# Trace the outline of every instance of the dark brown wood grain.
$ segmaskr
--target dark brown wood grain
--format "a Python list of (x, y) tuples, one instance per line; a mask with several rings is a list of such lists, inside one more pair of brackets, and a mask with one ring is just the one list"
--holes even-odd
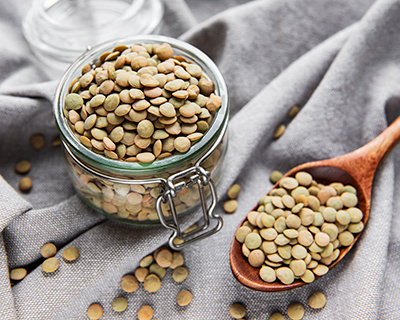
[[(342, 156), (330, 159), (302, 164), (292, 169), (283, 176), (293, 176), (299, 171), (306, 171), (312, 174), (315, 180), (326, 184), (334, 182), (340, 182), (353, 185), (357, 190), (357, 195), (359, 200), (358, 206), (364, 214), (363, 219), (364, 225), (366, 224), (370, 213), (370, 205), (372, 184), (375, 172), (379, 164), (391, 151), (396, 146), (400, 139), (400, 116), (393, 123), (376, 138), (364, 146), (352, 152)], [(230, 262), (232, 271), (237, 280), (245, 286), (258, 291), (273, 292), (294, 289), (307, 284), (297, 280), (289, 285), (285, 285), (277, 281), (273, 283), (264, 282), (259, 276), (259, 269), (251, 267), (242, 253), (241, 246), (243, 245), (237, 241), (234, 236), (231, 246), (230, 253)], [(349, 246), (341, 249), (339, 257), (328, 267), (331, 269), (340, 262), (343, 257), (349, 252), (362, 233), (356, 235), (353, 243)], [(239, 223), (238, 229), (241, 226), (246, 219)], [(257, 205), (251, 210), (257, 210)]]

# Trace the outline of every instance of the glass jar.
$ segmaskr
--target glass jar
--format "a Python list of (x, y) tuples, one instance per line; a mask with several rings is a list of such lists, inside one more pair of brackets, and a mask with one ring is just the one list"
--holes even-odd
[(164, 10), (162, 0), (38, 0), (32, 0), (32, 4), (23, 22), (23, 33), (34, 54), (45, 67), (41, 70), (46, 70), (50, 78), (58, 79), (66, 69), (88, 46), (114, 39), (140, 34), (149, 34), (156, 33), (160, 28)]
[[(90, 49), (81, 56), (68, 68), (58, 86), (54, 102), (54, 113), (56, 122), (64, 148), (69, 173), (76, 191), (84, 202), (108, 218), (121, 222), (138, 225), (161, 225), (174, 231), (168, 243), (174, 248), (179, 249), (188, 244), (208, 236), (220, 230), (223, 221), (214, 211), (217, 199), (214, 183), (217, 183), (221, 175), (223, 162), (227, 147), (226, 135), (229, 115), (227, 89), (223, 77), (211, 59), (198, 49), (187, 43), (163, 36), (147, 35), (106, 42)], [(64, 101), (73, 80), (80, 75), (83, 65), (95, 63), (101, 54), (121, 45), (129, 46), (138, 43), (158, 44), (167, 43), (173, 48), (175, 56), (194, 62), (202, 68), (204, 75), (215, 83), (215, 94), (221, 97), (222, 105), (215, 113), (209, 128), (204, 134), (187, 152), (176, 154), (166, 158), (147, 163), (139, 162), (130, 162), (110, 159), (94, 152), (82, 145), (71, 129), (64, 114)], [(185, 215), (196, 212), (200, 209), (204, 223), (186, 235), (181, 228), (180, 219)], [(217, 223), (211, 223), (213, 219)], [(174, 239), (179, 237), (180, 241)]]

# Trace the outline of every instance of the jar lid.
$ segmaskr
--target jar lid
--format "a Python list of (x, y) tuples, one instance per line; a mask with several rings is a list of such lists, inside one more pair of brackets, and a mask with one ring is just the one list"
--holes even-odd
[(118, 38), (140, 34), (147, 34), (156, 33), (160, 28), (164, 10), (161, 0), (87, 0), (83, 1), (73, 0), (34, 0), (23, 22), (23, 33), (33, 52), (40, 62), (44, 64), (49, 76), (54, 79), (58, 79), (70, 64), (87, 49), (99, 43)]

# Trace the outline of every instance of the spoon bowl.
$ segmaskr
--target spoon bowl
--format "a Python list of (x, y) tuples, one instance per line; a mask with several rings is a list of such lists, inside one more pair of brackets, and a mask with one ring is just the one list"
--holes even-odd
[[(400, 116), (394, 122), (377, 137), (369, 143), (358, 149), (342, 156), (330, 159), (302, 164), (292, 169), (282, 177), (294, 177), (297, 172), (301, 171), (305, 171), (311, 174), (316, 181), (325, 184), (329, 184), (333, 182), (340, 182), (346, 185), (351, 185), (357, 189), (358, 204), (357, 206), (363, 213), (363, 220), (364, 226), (367, 222), (370, 214), (370, 205), (372, 184), (375, 172), (379, 164), (390, 152), (397, 144), (400, 140)], [(255, 268), (250, 265), (242, 252), (242, 244), (237, 241), (235, 236), (231, 244), (230, 255), (230, 261), (232, 272), (239, 282), (248, 287), (255, 290), (267, 292), (283, 291), (297, 288), (307, 284), (303, 281), (297, 280), (290, 284), (285, 285), (278, 281), (272, 283), (264, 282), (259, 275), (259, 268)], [(329, 265), (329, 270), (336, 266), (352, 248), (362, 232), (354, 235), (354, 240), (349, 246), (340, 248), (340, 253), (337, 259), (333, 263)], [(238, 226), (238, 228), (248, 219), (245, 217)], [(268, 194), (279, 185), (278, 181)], [(257, 205), (250, 211), (256, 211), (259, 205)], [(320, 277), (316, 276), (314, 281)]]

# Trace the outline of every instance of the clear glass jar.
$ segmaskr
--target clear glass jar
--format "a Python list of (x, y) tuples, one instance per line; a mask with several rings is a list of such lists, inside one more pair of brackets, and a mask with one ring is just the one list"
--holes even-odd
[[(185, 245), (217, 232), (222, 226), (222, 220), (214, 211), (217, 198), (213, 182), (217, 183), (221, 174), (223, 161), (227, 147), (226, 135), (229, 115), (227, 89), (223, 77), (211, 59), (198, 49), (187, 43), (169, 37), (145, 35), (105, 43), (92, 48), (77, 59), (67, 70), (57, 88), (54, 104), (54, 114), (64, 148), (69, 172), (74, 186), (79, 195), (87, 204), (107, 217), (121, 222), (138, 225), (162, 225), (174, 231), (169, 244), (178, 249)], [(170, 44), (176, 55), (198, 64), (203, 70), (203, 74), (215, 83), (215, 93), (222, 98), (222, 105), (216, 112), (208, 130), (204, 134), (186, 153), (181, 153), (148, 163), (130, 162), (110, 159), (98, 154), (83, 146), (70, 128), (67, 120), (64, 115), (64, 101), (72, 81), (81, 74), (81, 70), (84, 65), (93, 63), (103, 53), (121, 45), (132, 45), (137, 43)], [(188, 234), (184, 234), (179, 222), (180, 217), (200, 210), (203, 214), (204, 224)], [(174, 238), (180, 238), (184, 243), (176, 244)], [(218, 223), (214, 226), (210, 223), (214, 218)]]
[(36, 57), (45, 65), (44, 69), (52, 79), (58, 79), (72, 62), (88, 47), (110, 40), (140, 34), (149, 34), (156, 33), (160, 28), (164, 10), (162, 0), (32, 0), (32, 5), (23, 21), (23, 33)]

